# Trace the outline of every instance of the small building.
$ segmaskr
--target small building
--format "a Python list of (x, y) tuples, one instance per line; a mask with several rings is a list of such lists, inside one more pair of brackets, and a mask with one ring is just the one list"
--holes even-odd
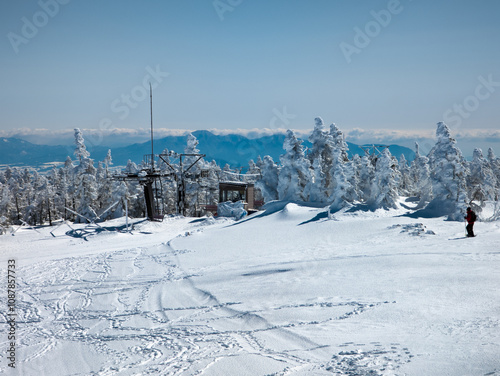
[[(243, 201), (245, 210), (249, 213), (252, 213), (258, 210), (263, 204), (263, 200), (256, 200), (256, 190), (253, 183), (249, 183), (236, 181), (232, 182), (219, 182), (219, 203), (226, 202), (232, 202)], [(217, 205), (207, 205), (206, 210), (216, 214), (217, 209)]]

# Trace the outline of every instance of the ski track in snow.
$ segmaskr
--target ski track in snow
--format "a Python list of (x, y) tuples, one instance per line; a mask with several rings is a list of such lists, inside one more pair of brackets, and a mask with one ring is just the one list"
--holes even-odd
[[(221, 301), (211, 292), (197, 286), (195, 275), (189, 275), (183, 269), (178, 256), (197, 250), (175, 249), (170, 241), (157, 245), (44, 261), (19, 269), (18, 290), (18, 349), (21, 374), (54, 375), (91, 375), (95, 376), (126, 375), (215, 375), (214, 366), (225, 361), (230, 369), (237, 369), (230, 364), (264, 365), (262, 371), (249, 369), (248, 374), (292, 375), (398, 375), (401, 367), (417, 356), (407, 345), (388, 341), (360, 343), (356, 342), (341, 342), (336, 345), (326, 345), (307, 335), (309, 328), (315, 331), (371, 313), (396, 303), (392, 301), (360, 301), (332, 299), (328, 301), (284, 304), (250, 310), (242, 308), (242, 301)], [(436, 332), (467, 338), (468, 334), (489, 328), (497, 331), (500, 325), (498, 318), (487, 317), (476, 321), (458, 320), (449, 325), (433, 324)], [(274, 274), (294, 272), (288, 262), (265, 264), (266, 269), (241, 273), (242, 278), (265, 278)], [(451, 253), (449, 257), (479, 261), (498, 259), (498, 253)], [(380, 253), (317, 258), (314, 262), (362, 258), (391, 257), (390, 253)], [(73, 361), (64, 369), (49, 366), (54, 359), (71, 356)], [(484, 376), (499, 376), (500, 371), (495, 369)], [(417, 223), (418, 232), (410, 235), (424, 235)], [(383, 237), (375, 237), (372, 241), (376, 245)], [(4, 361), (0, 366), (0, 372), (6, 371)], [(400, 252), (398, 256), (419, 254)]]
[[(90, 374), (101, 376), (144, 373), (178, 375), (191, 374), (192, 363), (207, 364), (192, 374), (201, 374), (221, 358), (238, 356), (242, 352), (266, 357), (277, 363), (290, 364), (300, 368), (311, 361), (287, 351), (280, 352), (264, 346), (255, 334), (272, 332), (288, 341), (307, 342), (306, 350), (322, 348), (318, 344), (287, 331), (289, 327), (317, 325), (334, 320), (343, 320), (378, 305), (357, 303), (288, 305), (274, 308), (275, 311), (288, 311), (311, 307), (334, 308), (338, 316), (319, 321), (274, 325), (260, 316), (258, 311), (238, 311), (238, 302), (222, 303), (208, 292), (198, 289), (189, 277), (177, 266), (176, 253), (168, 244), (152, 249), (133, 249), (82, 258), (73, 258), (43, 262), (28, 270), (22, 270), (22, 300), (18, 303), (19, 325), (30, 324), (21, 330), (19, 347), (24, 348), (25, 357), (21, 362), (32, 365), (44, 361), (44, 356), (69, 342), (78, 342), (92, 351), (106, 356), (108, 365)], [(86, 371), (70, 373), (74, 375), (89, 375)], [(174, 299), (165, 293), (174, 289)], [(278, 374), (290, 374), (293, 369)], [(172, 304), (176, 299), (179, 304)]]
[[(98, 375), (137, 374), (141, 372), (178, 375), (190, 374), (193, 362), (206, 363), (206, 369), (219, 358), (238, 355), (240, 351), (261, 354), (279, 362), (304, 363), (298, 357), (265, 349), (255, 337), (253, 333), (270, 330), (279, 331), (280, 327), (275, 327), (254, 313), (241, 312), (234, 308), (238, 303), (221, 303), (208, 292), (198, 289), (175, 263), (175, 252), (168, 244), (152, 249), (134, 249), (83, 258), (72, 258), (40, 263), (28, 270), (19, 271), (24, 276), (20, 283), (23, 287), (18, 308), (20, 328), (27, 324), (26, 329), (20, 329), (19, 335), (22, 340), (19, 344), (26, 354), (21, 362), (33, 365), (37, 360), (44, 361), (44, 355), (63, 346), (67, 342), (77, 342), (97, 353), (105, 354), (109, 365), (91, 374)], [(164, 292), (175, 290), (174, 300)], [(74, 375), (90, 374), (86, 371), (70, 373)], [(227, 324), (232, 330), (215, 329), (214, 325), (223, 329)], [(202, 368), (193, 374), (204, 373)], [(175, 299), (179, 304), (173, 306)]]

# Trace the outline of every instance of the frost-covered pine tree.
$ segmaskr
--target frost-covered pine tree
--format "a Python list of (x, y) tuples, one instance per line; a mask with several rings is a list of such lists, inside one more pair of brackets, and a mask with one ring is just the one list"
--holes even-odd
[[(12, 223), (11, 220), (15, 208), (13, 204), (14, 200), (12, 199), (11, 192), (8, 185), (5, 183), (0, 183), (0, 218), (4, 218), (0, 222), (0, 226), (6, 227)], [(0, 229), (0, 235), (2, 234), (1, 227)]]
[(45, 176), (39, 174), (37, 180), (35, 183), (35, 190), (36, 194), (34, 198), (36, 206), (38, 210), (38, 223), (43, 224), (48, 221), (51, 226), (54, 214), (53, 207), (53, 200), (54, 192), (53, 187)]
[(77, 212), (82, 216), (78, 216), (75, 221), (77, 223), (86, 223), (85, 217), (91, 220), (97, 216), (94, 208), (97, 206), (96, 201), (98, 197), (98, 193), (96, 177), (96, 170), (91, 159), (87, 158), (82, 160), (82, 162), (79, 166), (77, 178), (78, 185), (75, 193), (78, 203)]
[(114, 205), (118, 201), (113, 196), (117, 186), (117, 182), (112, 180), (108, 178), (108, 173), (106, 165), (106, 158), (103, 162), (99, 162), (96, 174), (97, 196), (96, 204), (96, 208), (101, 219), (105, 220), (109, 219), (116, 218), (114, 213), (118, 205), (117, 205), (110, 210), (110, 206)]
[(403, 153), (401, 156), (399, 162), (399, 171), (401, 176), (398, 189), (400, 195), (405, 196), (410, 196), (411, 192), (413, 189), (413, 182), (410, 175), (410, 169), (407, 161)]
[(221, 174), (221, 180), (224, 181), (236, 181), (239, 179), (238, 178), (235, 172), (233, 171), (228, 163), (227, 162), (223, 168), (222, 167)]
[(79, 159), (79, 165), (74, 168), (74, 172), (75, 192), (74, 192), (76, 208), (76, 212), (80, 214), (75, 220), (76, 223), (83, 223), (87, 221), (84, 217), (91, 219), (95, 218), (97, 215), (94, 208), (98, 206), (97, 202), (98, 194), (98, 187), (96, 177), (97, 170), (94, 166), (94, 162), (90, 157), (90, 153), (87, 151), (82, 133), (77, 127), (75, 130), (75, 144), (76, 146), (74, 154)]
[(260, 177), (260, 169), (257, 165), (252, 159), (248, 163), (249, 167), (243, 178), (244, 181), (248, 183), (253, 183), (257, 181)]
[[(199, 142), (195, 136), (190, 132), (187, 137), (187, 142), (184, 151), (185, 154), (199, 154), (200, 150), (196, 147), (199, 145)], [(196, 161), (199, 157), (191, 156), (187, 156), (183, 162), (186, 168)], [(202, 160), (197, 163), (190, 169), (190, 173), (194, 174), (198, 173), (201, 169), (203, 164)]]
[(54, 169), (51, 180), (55, 190), (54, 203), (57, 212), (64, 220), (74, 216), (66, 209), (72, 207), (72, 197), (70, 197), (70, 191), (74, 191), (73, 185), (69, 178), (68, 168), (62, 167), (57, 170)]
[(204, 181), (205, 186), (204, 190), (205, 194), (205, 204), (209, 205), (218, 204), (219, 200), (219, 177), (221, 173), (221, 170), (216, 161), (213, 160), (209, 163), (205, 163), (204, 167), (207, 172), (206, 177)]
[(22, 182), (20, 174), (18, 168), (13, 168), (7, 167), (4, 173), (4, 184), (7, 188), (10, 193), (10, 197), (12, 201), (10, 208), (10, 213), (7, 219), (10, 224), (21, 224), (23, 202), (22, 191)]
[(302, 145), (302, 140), (298, 139), (292, 130), (288, 130), (285, 138), (283, 147), (286, 153), (280, 156), (280, 160), (282, 165), (279, 176), (278, 183), (278, 195), (280, 200), (291, 201), (307, 201), (308, 197), (305, 194), (305, 187), (311, 178), (310, 173), (310, 162), (305, 157), (304, 149)]
[(111, 149), (109, 149), (105, 158), (103, 162), (105, 167), (106, 175), (106, 179), (109, 175), (109, 170), (108, 172), (109, 166), (110, 166), (114, 163), (112, 163)]
[(471, 201), (479, 201), (481, 206), (483, 206), (484, 201), (495, 200), (497, 196), (497, 183), (496, 178), (491, 168), (489, 161), (484, 157), (481, 149), (476, 148), (473, 153), (473, 158), (469, 165), (469, 170), (470, 172), (467, 178), (467, 185), (469, 197)]
[(263, 196), (264, 202), (269, 202), (274, 200), (278, 200), (278, 181), (279, 171), (278, 167), (270, 155), (266, 155), (261, 162), (260, 167), (261, 177), (255, 184), (256, 188), (260, 190)]
[(375, 169), (371, 160), (368, 155), (366, 155), (360, 158), (358, 170), (359, 172), (359, 177), (358, 190), (359, 200), (365, 203), (369, 201), (372, 195), (372, 190), (374, 177), (375, 173)]
[(433, 198), (431, 202), (427, 205), (427, 209), (435, 215), (447, 215), (449, 220), (462, 220), (468, 203), (466, 188), (466, 180), (467, 170), (465, 160), (460, 150), (456, 145), (456, 141), (451, 136), (448, 126), (442, 122), (438, 122), (436, 133), (437, 140), (436, 144), (428, 155), (431, 174), (431, 179)]
[(140, 170), (136, 163), (132, 161), (129, 159), (126, 166), (124, 170), (124, 173), (129, 174), (136, 174), (140, 172)]
[(347, 167), (349, 166), (341, 159), (341, 155), (339, 155), (335, 164), (335, 170), (333, 175), (335, 180), (334, 185), (334, 189), (329, 199), (331, 203), (330, 207), (330, 211), (333, 212), (337, 211), (345, 207), (354, 202), (357, 198), (357, 194), (354, 186), (350, 183), (348, 173), (349, 171)]
[(312, 143), (311, 151), (308, 155), (312, 168), (312, 176), (305, 190), (310, 202), (326, 203), (333, 190), (334, 184), (332, 175), (335, 156), (333, 139), (329, 132), (325, 130), (323, 119), (320, 116), (315, 119), (315, 126), (313, 131), (308, 140)]
[[(323, 164), (323, 170), (325, 174), (325, 182), (326, 194), (330, 203), (333, 201), (338, 194), (337, 182), (347, 179), (349, 181), (352, 177), (346, 175), (347, 170), (337, 165), (349, 162), (347, 153), (348, 147), (346, 141), (345, 143), (344, 135), (336, 125), (332, 123), (330, 126), (330, 131), (328, 134), (328, 140), (325, 144), (325, 150), (324, 155), (325, 161)], [(336, 173), (340, 173), (342, 176), (335, 176)], [(348, 171), (354, 172), (352, 169)]]
[(496, 190), (495, 201), (498, 201), (500, 197), (500, 158), (496, 157), (492, 148), (489, 148), (487, 158), (491, 169), (496, 179)]
[(360, 190), (360, 182), (361, 184), (360, 176), (361, 162), (361, 158), (358, 154), (354, 154), (351, 161), (346, 163), (347, 176), (348, 180), (353, 188), (356, 196), (356, 201), (361, 201), (363, 196)]
[(113, 217), (117, 218), (127, 215), (132, 216), (133, 208), (133, 201), (137, 201), (137, 192), (131, 192), (129, 187), (125, 181), (116, 182), (112, 194), (112, 198), (113, 202), (119, 202), (116, 207), (113, 211)]
[(333, 122), (330, 126), (330, 135), (332, 140), (333, 146), (334, 157), (333, 159), (335, 163), (339, 157), (342, 162), (348, 162), (348, 146), (346, 142), (345, 143), (345, 138), (343, 133)]
[(74, 153), (76, 157), (77, 157), (79, 161), (82, 161), (82, 159), (89, 158), (90, 154), (87, 150), (84, 141), (83, 135), (80, 129), (75, 127), (74, 131), (75, 143), (76, 147)]
[(397, 208), (397, 201), (399, 197), (398, 192), (398, 180), (397, 162), (390, 153), (389, 149), (385, 149), (379, 156), (376, 162), (374, 179), (372, 185), (370, 199), (366, 202), (372, 209), (382, 208), (386, 209)]
[(31, 169), (25, 168), (22, 174), (21, 188), (23, 204), (22, 213), (22, 217), (24, 221), (32, 225), (37, 225), (37, 216), (38, 212), (36, 207), (36, 203), (34, 199), (35, 196), (34, 183), (37, 179), (38, 173)]
[(412, 184), (412, 188), (411, 194), (419, 198), (419, 202), (416, 209), (420, 209), (424, 207), (431, 201), (432, 197), (432, 186), (430, 176), (429, 159), (425, 156), (420, 155), (419, 144), (415, 142), (415, 158), (412, 162), (410, 169), (410, 173)]
[(328, 133), (325, 129), (324, 123), (322, 117), (316, 117), (315, 120), (315, 125), (313, 131), (308, 140), (310, 141), (312, 145), (308, 157), (312, 165), (315, 159), (319, 156), (323, 156), (324, 151), (327, 140)]
[(308, 197), (309, 202), (318, 203), (326, 203), (328, 199), (326, 191), (326, 184), (325, 174), (323, 171), (323, 159), (320, 153), (313, 160), (312, 167), (311, 178), (305, 187), (304, 196)]

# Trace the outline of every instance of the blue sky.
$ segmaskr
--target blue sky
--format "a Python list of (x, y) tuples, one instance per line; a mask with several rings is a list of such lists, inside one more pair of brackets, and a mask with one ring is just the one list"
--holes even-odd
[(355, 129), (368, 135), (384, 131), (433, 134), (436, 122), (445, 120), (455, 134), (474, 135), (477, 129), (494, 144), (498, 143), (500, 124), (500, 2), (493, 0), (451, 0), (435, 1), (413, 0), (368, 1), (328, 0), (169, 0), (161, 1), (5, 0), (0, 3), (1, 38), (0, 47), (0, 131), (43, 128), (54, 131), (78, 127), (87, 129), (144, 128), (149, 127), (149, 99), (145, 87), (149, 81), (154, 85), (154, 115), (156, 127), (172, 129), (231, 129), (280, 128), (311, 129), (316, 116), (322, 116), (326, 123), (334, 122), (347, 133)]

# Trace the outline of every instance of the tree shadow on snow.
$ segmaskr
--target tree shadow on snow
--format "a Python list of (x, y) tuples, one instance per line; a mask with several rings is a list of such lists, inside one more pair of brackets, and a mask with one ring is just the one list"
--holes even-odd
[(286, 205), (291, 202), (285, 201), (272, 201), (267, 203), (263, 206), (264, 211), (255, 213), (245, 217), (238, 221), (225, 227), (230, 227), (238, 225), (249, 221), (254, 219), (261, 218), (274, 214), (284, 209)]
[(350, 205), (351, 206), (335, 209), (330, 209), (326, 211), (322, 212), (318, 214), (314, 217), (307, 221), (300, 223), (299, 226), (320, 221), (326, 219), (333, 220), (337, 220), (331, 216), (335, 214), (340, 212), (344, 213), (365, 212), (372, 212), (376, 210), (372, 205), (363, 204), (359, 203), (360, 204)]
[(410, 212), (401, 215), (398, 217), (404, 217), (416, 219), (422, 218), (427, 219), (443, 217), (449, 216), (455, 209), (453, 203), (449, 203), (445, 201), (438, 201), (436, 200), (429, 203), (423, 208)]
[(305, 221), (299, 224), (299, 226), (315, 222), (325, 219), (328, 219), (329, 217), (329, 210), (327, 210), (327, 211), (319, 213), (314, 217), (307, 221)]

